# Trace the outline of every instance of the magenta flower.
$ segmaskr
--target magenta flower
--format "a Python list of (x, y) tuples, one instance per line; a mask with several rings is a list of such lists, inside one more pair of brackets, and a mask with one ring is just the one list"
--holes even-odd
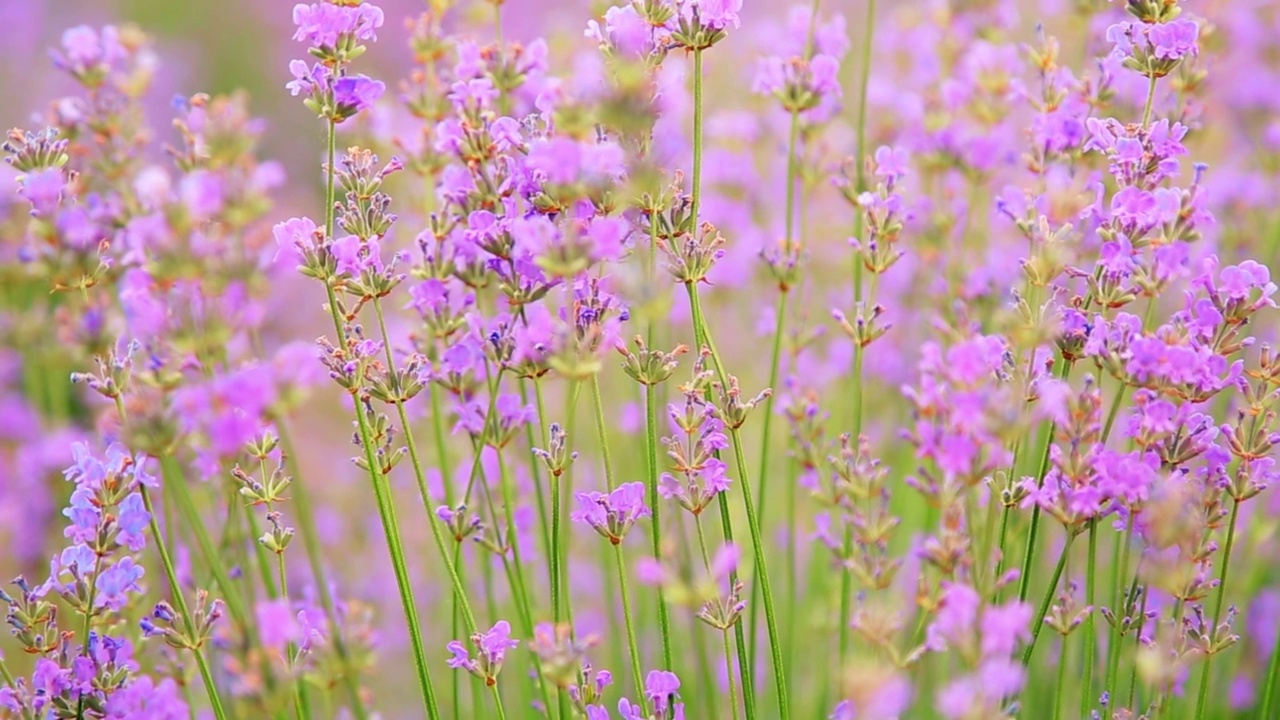
[(645, 486), (640, 482), (623, 483), (608, 494), (597, 492), (576, 493), (578, 508), (571, 515), (572, 520), (589, 525), (614, 545), (620, 544), (627, 533), (638, 519), (650, 516), (650, 510), (644, 502)]

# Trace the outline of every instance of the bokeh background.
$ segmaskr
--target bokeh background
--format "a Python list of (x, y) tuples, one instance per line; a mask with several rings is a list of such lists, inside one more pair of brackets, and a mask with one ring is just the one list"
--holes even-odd
[[(284, 88), (289, 60), (299, 55), (286, 0), (0, 0), (0, 127), (36, 126), (32, 119), (73, 85), (49, 64), (47, 52), (67, 26), (132, 22), (152, 37), (158, 66), (148, 114), (158, 138), (169, 132), (171, 97), (246, 90), (252, 114), (267, 119), (262, 155), (282, 163), (289, 181), (278, 194), (273, 220), (320, 212), (321, 126)], [(719, 188), (706, 204), (707, 217), (734, 231), (722, 281), (711, 291), (723, 352), (740, 368), (745, 388), (762, 386), (768, 371), (760, 356), (773, 323), (773, 295), (746, 290), (760, 275), (757, 254), (780, 236), (786, 114), (750, 91), (754, 58), (776, 41), (792, 3), (785, 0), (747, 0), (743, 27), (708, 60), (708, 183)], [(1193, 157), (1213, 166), (1212, 207), (1233, 222), (1209, 231), (1208, 242), (1231, 256), (1275, 260), (1280, 134), (1276, 36), (1280, 36), (1280, 4), (1269, 0), (1207, 0), (1185, 3), (1205, 19), (1203, 65), (1214, 79), (1195, 91)], [(350, 464), (349, 424), (329, 389), (321, 389), (299, 414), (302, 468), (319, 495), (322, 540), (345, 584), (341, 593), (373, 607), (380, 655), (369, 683), (391, 718), (414, 698), (405, 638), (376, 515), (361, 473)], [(914, 249), (882, 286), (883, 303), (903, 309), (894, 350), (867, 358), (867, 372), (875, 387), (869, 408), (899, 397), (895, 388), (913, 377), (915, 340), (930, 335), (931, 309), (955, 287), (936, 288), (937, 277), (957, 275), (960, 294), (979, 308), (991, 308), (993, 288), (1018, 276), (1017, 235), (995, 210), (1000, 184), (994, 179), (976, 199), (978, 224), (986, 233), (968, 255), (950, 250), (967, 230), (929, 223), (937, 210), (975, 202), (967, 187), (951, 181), (919, 208)], [(930, 59), (942, 40), (905, 29), (949, 4), (939, 0), (881, 2), (886, 30), (876, 43), (869, 96), (871, 145), (909, 143), (935, 118), (942, 74)], [(65, 467), (66, 438), (49, 434), (38, 450), (10, 441), (20, 434), (0, 428), (0, 543), (0, 578), (38, 570), (45, 559), (17, 551), (17, 535), (53, 528), (59, 498), (37, 499), (14, 457), (17, 452), (47, 452), (42, 467)], [(852, 110), (847, 107), (806, 150), (814, 165), (801, 221), (816, 257), (847, 266), (850, 213), (827, 182), (853, 148)], [(988, 72), (1004, 63), (1009, 76), (1023, 76), (1017, 44), (1033, 42), (1039, 27), (1060, 38), (1067, 62), (1094, 56), (1103, 45), (1097, 24), (1089, 27), (1074, 15), (1075, 0), (968, 1), (950, 5), (985, 4), (1006, 8), (1010, 19), (998, 33), (1005, 49), (956, 72)], [(502, 9), (503, 35), (518, 42), (545, 36), (551, 44), (552, 67), (573, 82), (595, 50), (581, 37), (588, 18), (607, 4), (588, 0), (507, 0)], [(280, 282), (266, 302), (268, 341), (274, 347), (319, 336), (326, 327), (318, 289), (292, 279)], [(410, 59), (402, 20), (424, 10), (422, 2), (385, 0), (386, 25), (360, 69), (395, 88)], [(796, 338), (784, 372), (816, 387), (849, 371), (851, 347), (835, 333), (804, 349)], [(840, 270), (826, 270), (818, 263), (795, 311), (802, 326), (821, 328), (832, 306), (847, 306), (851, 292)], [(1016, 168), (1028, 112), (1025, 107), (980, 135), (1005, 168)], [(847, 98), (852, 97), (861, 53), (863, 0), (823, 0), (823, 11), (844, 13), (853, 48), (843, 67)], [(425, 603), (448, 591), (425, 570), (433, 556), (424, 525), (406, 521), (410, 550), (425, 559), (417, 568)], [(474, 1), (449, 16), (450, 29), (490, 42), (492, 5)], [(616, 371), (615, 433), (632, 438), (643, 420)], [(878, 439), (892, 438), (904, 411), (899, 407), (880, 416), (874, 411), (867, 430)], [(445, 618), (426, 616), (428, 630), (441, 653), (448, 633)], [(419, 511), (407, 472), (395, 478), (407, 509)], [(1121, 100), (1140, 108), (1143, 85), (1120, 83)], [(422, 219), (402, 210), (401, 243), (414, 235)], [(639, 456), (631, 443), (617, 460), (638, 478)], [(0, 166), (0, 209), (10, 202), (10, 172)], [(686, 312), (677, 299), (672, 311), (673, 326), (686, 333)], [(812, 530), (775, 523), (775, 537)], [(806, 552), (797, 571), (801, 579), (814, 569)], [(844, 413), (840, 398), (830, 398), (832, 414)], [(8, 353), (5, 369), (25, 361)], [(788, 604), (802, 590), (789, 587)]]

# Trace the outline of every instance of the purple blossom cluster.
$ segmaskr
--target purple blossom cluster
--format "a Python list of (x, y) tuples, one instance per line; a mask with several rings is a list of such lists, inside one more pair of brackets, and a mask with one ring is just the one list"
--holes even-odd
[(0, 719), (542, 717), (549, 720), (1143, 718), (1280, 716), (1277, 546), (1280, 363), (1275, 326), (1280, 102), (1263, 88), (1280, 76), (1268, 3), (1171, 0), (795, 4), (781, 0), (629, 0), (592, 8), (564, 33), (552, 2), (433, 0), (400, 25), (401, 7), (358, 0), (318, 0), (289, 8), (261, 2), (277, 41), (252, 50), (275, 72), (279, 98), (308, 110), (283, 136), (250, 113), (247, 95), (181, 95), (162, 109), (153, 100), (160, 59), (139, 26), (71, 27), (50, 54), (61, 95), (5, 136), (0, 219), (0, 548), (7, 635), (0, 639)]

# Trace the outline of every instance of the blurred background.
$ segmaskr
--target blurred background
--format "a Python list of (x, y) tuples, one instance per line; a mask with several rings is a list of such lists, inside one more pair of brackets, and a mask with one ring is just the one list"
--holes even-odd
[[(270, 222), (320, 212), (322, 129), (312, 113), (286, 91), (289, 61), (302, 53), (292, 35), (291, 0), (0, 0), (0, 127), (36, 127), (52, 100), (73, 91), (73, 84), (52, 66), (47, 55), (68, 26), (132, 22), (153, 39), (157, 66), (147, 113), (158, 140), (171, 137), (172, 97), (246, 90), (251, 114), (267, 120), (259, 156), (281, 162), (287, 179), (261, 232), (267, 239)], [(722, 346), (754, 394), (768, 373), (760, 356), (773, 323), (773, 293), (742, 290), (764, 276), (757, 255), (781, 236), (786, 117), (771, 100), (750, 94), (755, 58), (778, 41), (793, 1), (745, 0), (744, 25), (708, 60), (708, 218), (732, 231), (732, 246), (712, 295)], [(1212, 209), (1233, 222), (1207, 233), (1208, 243), (1228, 256), (1275, 260), (1277, 182), (1279, 75), (1276, 70), (1280, 15), (1273, 0), (1206, 0), (1185, 3), (1207, 20), (1201, 35), (1212, 82), (1194, 89), (1192, 159), (1212, 164)], [(953, 250), (965, 229), (930, 221), (972, 201), (968, 188), (953, 178), (920, 202), (910, 242), (917, 244), (881, 287), (884, 303), (903, 309), (894, 350), (866, 358), (879, 400), (896, 399), (895, 408), (871, 419), (868, 431), (877, 440), (892, 439), (905, 413), (895, 388), (913, 378), (920, 337), (932, 336), (932, 313), (956, 288), (933, 285), (955, 268), (964, 299), (989, 312), (1018, 273), (1022, 239), (994, 209), (1001, 177), (982, 190), (981, 227), (988, 230), (970, 255)], [(372, 628), (380, 653), (377, 670), (366, 678), (383, 708), (414, 697), (394, 585), (363, 474), (350, 464), (348, 414), (336, 411), (336, 394), (326, 384), (298, 414), (303, 476), (314, 481), (322, 543), (346, 583), (342, 595), (376, 608)], [(1009, 19), (999, 31), (973, 30), (983, 40), (949, 50), (952, 59), (976, 47), (971, 64), (957, 63), (956, 74), (1030, 78), (1017, 47), (1035, 41), (1037, 27), (1061, 38), (1064, 62), (1078, 64), (1105, 51), (1104, 21), (1082, 22), (1073, 12), (1078, 5), (1107, 6), (1090, 0), (956, 0), (896, 0), (882, 3), (885, 28), (910, 28), (950, 6), (989, 5), (1008, 9)], [(852, 214), (829, 183), (853, 148), (852, 111), (847, 109), (810, 142), (807, 155), (813, 161), (801, 220), (817, 259), (834, 258), (835, 270), (817, 263), (795, 311), (803, 327), (820, 327), (833, 307), (849, 306), (848, 237)], [(931, 61), (936, 36), (889, 29), (878, 36), (869, 99), (869, 148), (926, 134), (939, 113), (937, 97), (946, 97), (948, 72)], [(49, 434), (37, 446), (10, 428), (0, 430), (0, 578), (40, 570), (44, 556), (10, 552), (22, 532), (56, 534), (55, 509), (64, 498), (38, 498), (16, 455), (45, 452), (38, 466), (55, 472), (68, 464), (68, 438)], [(551, 45), (551, 67), (571, 81), (598, 71), (582, 58), (598, 54), (582, 35), (588, 21), (610, 4), (596, 0), (506, 0), (501, 12), (505, 40), (525, 41), (544, 36)], [(310, 284), (289, 277), (272, 288), (266, 307), (267, 344), (305, 343), (325, 332), (321, 292)], [(382, 0), (387, 22), (359, 70), (387, 82), (389, 97), (410, 68), (405, 19), (424, 11), (424, 2)], [(821, 339), (790, 337), (785, 375), (802, 377), (791, 397), (849, 372), (852, 347), (836, 332)], [(972, 134), (1011, 174), (1019, 172), (1029, 109), (1024, 107)], [(427, 579), (434, 557), (408, 472), (393, 478), (413, 519), (404, 523), (411, 554), (419, 554), (423, 602), (435, 603), (448, 589)], [(863, 0), (823, 0), (823, 13), (842, 12), (852, 46), (843, 69), (846, 99), (852, 98), (861, 54)], [(446, 25), (483, 43), (492, 41), (492, 4), (466, 1)], [(617, 434), (632, 438), (642, 422), (631, 392), (609, 357)], [(449, 631), (443, 618), (426, 616), (427, 630), (441, 659)], [(403, 244), (423, 225), (411, 210), (399, 206)], [(639, 468), (636, 443), (616, 444), (619, 466)], [(1120, 83), (1120, 102), (1141, 108), (1142, 84)], [(11, 201), (13, 184), (8, 166), (0, 166), (0, 211)], [(1008, 51), (983, 56), (981, 42), (998, 37)], [(671, 321), (685, 333), (687, 312), (676, 299)], [(23, 358), (5, 352), (0, 360), (2, 378)], [(775, 524), (776, 537), (810, 529), (807, 509), (804, 528)], [(323, 372), (304, 352), (297, 373)], [(799, 562), (802, 582), (815, 567), (806, 552)], [(823, 398), (840, 418), (842, 398)], [(579, 621), (605, 625), (588, 609)], [(677, 118), (688, 100), (671, 101)]]

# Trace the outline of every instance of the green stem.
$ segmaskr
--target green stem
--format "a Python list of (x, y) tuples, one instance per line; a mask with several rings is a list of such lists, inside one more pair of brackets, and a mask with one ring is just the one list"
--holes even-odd
[[(1213, 618), (1213, 624), (1210, 630), (1211, 636), (1216, 643), (1218, 628), (1221, 622), (1229, 564), (1234, 544), (1239, 510), (1241, 502), (1233, 497), (1232, 508), (1229, 521), (1227, 538), (1224, 550), (1215, 601), (1215, 608)], [(1201, 674), (1199, 693), (1197, 698), (1195, 718), (1199, 720), (1203, 718), (1207, 700), (1209, 683), (1211, 676), (1211, 664), (1214, 654), (1208, 654), (1204, 659)]]
[[(778, 296), (771, 354), (771, 362), (768, 388), (776, 390), (779, 370), (782, 339), (784, 334), (789, 292), (785, 289), (781, 289)], [(770, 442), (773, 414), (774, 393), (765, 398), (763, 410), (763, 426), (761, 444), (760, 470), (757, 480), (757, 496), (763, 500), (765, 496), (765, 482), (768, 474)], [(752, 602), (750, 630), (752, 656), (755, 656), (758, 623), (757, 604)], [(789, 168), (788, 175), (788, 188), (787, 232), (790, 236), (792, 193), (791, 185), (795, 183)]]
[[(648, 493), (652, 516), (652, 552), (655, 560), (661, 560), (660, 503), (658, 488), (656, 405), (653, 386), (645, 384), (646, 423), (646, 443), (645, 447), (648, 476)], [(669, 614), (664, 592), (659, 586), (658, 592), (659, 600), (658, 609), (664, 664), (667, 669), (674, 668), (671, 639)]]
[(302, 479), (290, 435), (287, 430), (283, 418), (276, 418), (276, 430), (281, 442), (284, 462), (293, 478), (290, 488), (298, 513), (304, 549), (330, 631), (330, 637), (338, 659), (344, 685), (349, 696), (350, 706), (358, 720), (368, 720), (368, 715), (359, 691), (358, 678), (353, 667), (345, 639), (340, 631), (336, 609), (329, 586), (314, 520), (308, 486)]
[[(262, 544), (256, 541), (263, 535), (261, 529), (250, 505), (240, 502), (235, 502), (243, 509), (252, 537), (250, 538), (254, 546), (255, 558), (263, 584), (263, 588), (269, 599), (273, 600), (280, 596), (273, 573), (272, 563), (267, 550)], [(237, 493), (236, 498), (240, 497)]]
[[(742, 687), (744, 712), (747, 720), (754, 720), (756, 716), (755, 688), (753, 677), (753, 669), (748, 659), (746, 640), (743, 624), (740, 619), (734, 626), (734, 635), (739, 671)], [(721, 519), (722, 531), (725, 543), (734, 543), (734, 538), (727, 497), (727, 493), (718, 493), (718, 508)], [(739, 581), (736, 569), (730, 572), (730, 583), (736, 585)]]
[[(1089, 522), (1086, 586), (1086, 599), (1089, 609), (1084, 628), (1084, 673), (1079, 716), (1083, 718), (1088, 717), (1090, 708), (1094, 701), (1092, 686), (1097, 641), (1095, 620), (1097, 612), (1096, 601), (1097, 519)], [(1063, 694), (1060, 685), (1058, 693)]]
[(1032, 637), (1023, 655), (1022, 663), (1024, 667), (1029, 666), (1039, 635), (1045, 624), (1043, 620), (1047, 615), (1066, 564), (1071, 546), (1075, 538), (1075, 534), (1069, 534), (1059, 557), (1047, 588), (1038, 609), (1037, 613), (1032, 620)]
[(173, 457), (167, 455), (160, 458), (163, 481), (175, 499), (179, 513), (194, 536), (202, 556), (209, 567), (215, 582), (222, 591), (228, 611), (236, 624), (256, 634), (255, 624), (243, 604), (239, 589), (232, 581), (226, 570), (201, 518), (182, 473)]
[[(626, 576), (627, 572), (621, 546), (619, 543), (614, 546), (617, 571), (630, 657), (637, 695), (643, 696), (643, 679), (639, 651), (633, 624)], [(649, 704), (642, 701), (645, 708)]]
[(1274, 717), (1274, 705), (1277, 694), (1277, 688), (1280, 684), (1280, 629), (1277, 629), (1275, 644), (1273, 646), (1264, 683), (1263, 694), (1260, 706), (1260, 717)]
[[(726, 670), (726, 677), (729, 686), (730, 712), (730, 720), (734, 720), (737, 716), (737, 694), (734, 677), (728, 628), (721, 632), (724, 648), (724, 658)], [(710, 572), (710, 556), (701, 520), (701, 513), (694, 515), (694, 519), (704, 570)], [(713, 699), (716, 694), (712, 690), (709, 694)], [(712, 717), (717, 716), (713, 708)]]
[[(383, 476), (373, 447), (372, 434), (361, 406), (362, 398), (353, 397), (358, 432), (380, 516), (389, 555), (392, 563), (413, 652), (418, 684), (430, 718), (440, 718), (433, 685), (430, 678), (417, 610), (405, 559), (396, 513), (388, 484)], [(328, 164), (326, 168), (326, 236), (332, 236), (334, 221), (335, 156), (336, 140), (335, 124), (331, 119), (327, 126)], [(340, 348), (346, 346), (346, 336), (344, 326), (338, 311), (337, 298), (332, 281), (326, 281), (325, 285), (330, 312)], [(435, 523), (428, 523), (436, 530)]]
[(1148, 127), (1151, 119), (1156, 91), (1157, 82), (1158, 78), (1152, 74), (1149, 81), (1148, 91), (1142, 118), (1142, 126), (1144, 129)]
[[(139, 488), (149, 519), (150, 530), (154, 539), (176, 608), (184, 624), (188, 636), (194, 635), (195, 626), (178, 579), (171, 556), (158, 526), (154, 509), (147, 486), (140, 486)], [(194, 646), (191, 650), (196, 661), (215, 716), (219, 720), (226, 720), (227, 715), (223, 707), (216, 687), (201, 649)], [(182, 478), (170, 479), (166, 477), (165, 482), (184, 482)]]
[[(1124, 589), (1124, 580), (1127, 576), (1131, 553), (1134, 519), (1133, 510), (1130, 510), (1125, 532), (1119, 536), (1113, 554), (1113, 571), (1111, 593), (1113, 610), (1116, 614), (1117, 622), (1127, 614), (1127, 599)], [(1116, 637), (1108, 645), (1107, 673), (1104, 688), (1113, 697), (1118, 696), (1118, 688), (1113, 684), (1117, 681), (1119, 661), (1124, 637), (1118, 624), (1114, 629)], [(1136, 589), (1136, 575), (1135, 582), (1131, 587)]]
[(702, 50), (697, 48), (694, 52), (693, 102), (692, 171), (690, 202), (691, 232), (695, 238), (699, 231), (699, 209), (701, 174), (702, 167), (703, 83)]
[[(1032, 566), (1034, 562), (1036, 545), (1040, 520), (1040, 508), (1038, 504), (1033, 508), (1026, 552), (1023, 561), (1022, 573), (1019, 588), (1019, 600), (1025, 602), (1029, 589)], [(1056, 431), (1056, 423), (1050, 423), (1044, 442), (1044, 447), (1037, 476), (1037, 487), (1042, 486), (1049, 467), (1052, 448)], [(1065, 380), (1069, 376), (1072, 363), (1063, 361), (1059, 374), (1059, 380)]]
[[(781, 644), (765, 555), (766, 547), (763, 539), (758, 516), (748, 484), (744, 482), (742, 486), (742, 495), (754, 552), (755, 566), (762, 592), (779, 708), (780, 718), (787, 720), (790, 716), (790, 706), (787, 691)], [(740, 434), (738, 428), (730, 428), (730, 434), (739, 476), (745, 478), (746, 466), (743, 456)]]
[(1066, 694), (1063, 690), (1066, 683), (1066, 672), (1068, 665), (1067, 658), (1068, 660), (1069, 646), (1067, 640), (1067, 635), (1061, 636), (1061, 644), (1060, 651), (1062, 656), (1057, 659), (1058, 665), (1057, 682), (1055, 690), (1055, 696), (1053, 720), (1061, 720), (1064, 702)]

